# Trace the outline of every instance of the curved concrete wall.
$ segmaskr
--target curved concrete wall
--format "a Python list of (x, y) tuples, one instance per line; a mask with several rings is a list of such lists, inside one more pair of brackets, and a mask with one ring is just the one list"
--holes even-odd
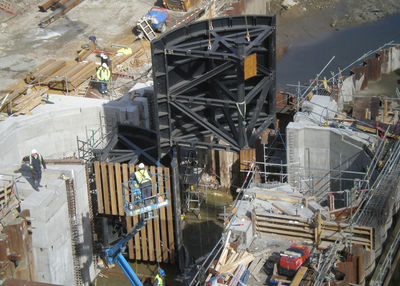
[(55, 104), (48, 104), (39, 106), (33, 110), (33, 114), (24, 116), (10, 117), (0, 124), (0, 168), (6, 168), (12, 166), (19, 166), (23, 157), (30, 154), (33, 148), (37, 149), (45, 158), (66, 158), (77, 155), (77, 136), (82, 140), (86, 139), (87, 133), (91, 134), (92, 130), (97, 130), (102, 122), (105, 126), (103, 131), (117, 122), (128, 122), (135, 125), (144, 126), (148, 125), (148, 118), (147, 99), (138, 97), (133, 102), (128, 98), (122, 99), (118, 101), (113, 101), (85, 98), (81, 98), (57, 95), (53, 95), (50, 100)]

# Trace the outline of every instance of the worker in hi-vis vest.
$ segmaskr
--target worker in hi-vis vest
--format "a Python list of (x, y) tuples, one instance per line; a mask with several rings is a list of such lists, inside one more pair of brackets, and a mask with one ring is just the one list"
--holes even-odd
[(165, 272), (163, 269), (160, 269), (157, 274), (154, 281), (153, 286), (164, 286), (164, 282)]
[(145, 167), (143, 163), (139, 163), (139, 170), (134, 173), (135, 175), (136, 180), (138, 183), (142, 192), (143, 197), (145, 206), (147, 206), (150, 204), (152, 192), (152, 183), (150, 175), (144, 167)]
[(37, 191), (39, 191), (39, 187), (41, 187), (40, 183), (42, 174), (41, 167), (43, 166), (44, 169), (46, 169), (46, 165), (44, 160), (41, 154), (39, 154), (37, 150), (33, 149), (30, 156), (29, 157), (29, 166), (31, 170), (32, 178), (32, 184), (33, 188)]
[(99, 91), (103, 94), (107, 93), (108, 85), (108, 81), (110, 80), (111, 74), (110, 70), (106, 63), (103, 63), (97, 70), (96, 74), (97, 80), (99, 83)]

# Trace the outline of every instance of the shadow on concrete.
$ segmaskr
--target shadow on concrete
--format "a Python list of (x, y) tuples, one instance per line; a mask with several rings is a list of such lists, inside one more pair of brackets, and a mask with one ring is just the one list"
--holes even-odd
[(32, 172), (30, 168), (26, 162), (25, 158), (24, 158), (19, 169), (15, 170), (14, 173), (20, 173), (27, 181), (32, 187), (33, 188), (34, 188), (34, 184), (32, 176)]
[(77, 254), (81, 260), (79, 261), (83, 261), (81, 269), (81, 277), (83, 285), (90, 285), (91, 282), (90, 277), (90, 268), (93, 263), (92, 255), (97, 255), (92, 251), (92, 247), (89, 247), (89, 245), (93, 245), (92, 241), (91, 220), (88, 212), (86, 215), (82, 216), (83, 234), (83, 241), (77, 248)]

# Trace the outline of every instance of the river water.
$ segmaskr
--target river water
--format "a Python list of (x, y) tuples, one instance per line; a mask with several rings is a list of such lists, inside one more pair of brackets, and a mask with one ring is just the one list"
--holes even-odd
[[(305, 42), (299, 41), (294, 43), (285, 55), (281, 58), (277, 64), (277, 88), (287, 90), (287, 84), (307, 83), (318, 74), (329, 61), (335, 56), (335, 58), (326, 70), (327, 76), (331, 76), (330, 72), (338, 72), (338, 68), (342, 69), (350, 64), (367, 52), (375, 50), (384, 44), (393, 41), (400, 44), (400, 14), (384, 18), (379, 21), (361, 26), (352, 27), (337, 31), (330, 31), (321, 35), (316, 39)], [(343, 75), (347, 75), (348, 71), (343, 73)]]

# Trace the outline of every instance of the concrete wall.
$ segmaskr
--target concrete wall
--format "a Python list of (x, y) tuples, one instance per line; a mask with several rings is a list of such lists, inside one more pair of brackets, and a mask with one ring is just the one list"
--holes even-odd
[[(315, 126), (307, 124), (303, 122), (291, 122), (287, 127), (287, 161), (289, 164), (288, 170), (289, 182), (293, 185), (299, 185), (300, 180), (305, 191), (313, 186), (316, 195), (325, 196), (326, 192), (333, 191), (339, 191), (339, 181), (330, 181), (329, 177), (337, 177), (339, 173), (332, 170), (364, 171), (370, 160), (363, 148), (365, 141), (358, 138), (336, 128)], [(353, 184), (343, 182), (342, 189), (351, 188)], [(308, 181), (309, 176), (313, 178), (313, 182)], [(345, 178), (350, 176), (341, 176)]]
[(0, 168), (19, 165), (23, 157), (30, 154), (33, 148), (37, 149), (45, 158), (60, 158), (71, 157), (77, 154), (77, 136), (84, 141), (94, 130), (99, 128), (101, 123), (107, 123), (104, 132), (118, 122), (128, 122), (132, 124), (143, 126), (148, 125), (149, 113), (147, 106), (147, 99), (139, 97), (133, 100), (127, 99), (122, 99), (119, 101), (110, 101), (95, 99), (53, 95), (50, 100), (55, 104), (48, 104), (39, 106), (33, 110), (33, 114), (28, 116), (9, 117), (5, 121), (0, 123), (0, 156), (2, 159), (0, 162)]
[(29, 209), (32, 219), (33, 217), (32, 225), (34, 229), (32, 233), (32, 239), (33, 253), (38, 281), (64, 285), (75, 285), (73, 268), (71, 242), (71, 233), (69, 225), (68, 212), (68, 208), (65, 189), (65, 181), (56, 179), (48, 184), (48, 189), (44, 192), (35, 192), (23, 201), (21, 209)]
[[(342, 85), (341, 83), (338, 101), (339, 109), (342, 111), (345, 105), (351, 105), (353, 101), (353, 96), (357, 94), (361, 89), (364, 81), (368, 80), (366, 74), (352, 74), (344, 79)], [(400, 46), (395, 46), (378, 52), (381, 56), (381, 60), (380, 64), (375, 65), (379, 71), (373, 72), (378, 74), (383, 73), (390, 73), (400, 68)]]
[[(75, 243), (77, 252), (80, 254), (75, 257), (79, 262), (80, 273), (81, 279), (84, 285), (89, 285), (96, 275), (96, 271), (93, 260), (93, 243), (86, 176), (86, 171), (84, 165), (49, 165), (47, 170), (43, 173), (42, 183), (43, 188), (40, 188), (40, 192), (31, 191), (22, 204), (22, 209), (29, 209), (33, 220), (32, 225), (34, 229), (32, 236), (33, 252), (38, 280), (42, 282), (64, 285), (75, 285), (74, 263), (73, 248)], [(70, 222), (71, 212), (68, 208), (66, 184), (64, 179), (72, 178), (75, 191), (76, 210), (75, 214), (78, 232), (77, 240), (73, 243), (72, 239)], [(30, 187), (25, 184), (23, 188)]]

